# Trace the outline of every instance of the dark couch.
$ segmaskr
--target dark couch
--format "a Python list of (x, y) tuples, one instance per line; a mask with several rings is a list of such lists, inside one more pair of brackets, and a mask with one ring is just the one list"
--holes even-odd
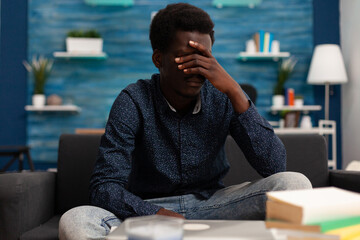
[[(61, 136), (59, 144), (58, 165), (58, 172), (29, 172), (0, 174), (0, 240), (25, 239), (57, 239), (59, 219), (62, 213), (73, 207), (89, 203), (88, 198), (88, 188), (90, 176), (95, 162), (101, 135), (83, 135), (67, 134)], [(329, 171), (327, 165), (327, 153), (324, 137), (317, 135), (284, 135), (280, 136), (287, 150), (287, 170), (304, 173), (310, 180), (314, 187), (335, 186), (360, 192), (360, 173), (356, 172), (334, 171)], [(231, 165), (231, 170), (224, 180), (225, 185), (230, 185), (260, 178), (247, 162), (242, 153), (232, 138), (228, 137), (225, 147), (228, 159)]]

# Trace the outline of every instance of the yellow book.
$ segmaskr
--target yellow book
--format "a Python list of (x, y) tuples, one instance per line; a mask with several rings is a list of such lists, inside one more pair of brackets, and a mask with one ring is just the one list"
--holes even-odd
[(270, 52), (269, 45), (270, 37), (270, 33), (268, 32), (266, 32), (264, 36), (264, 52), (266, 53)]
[(353, 240), (357, 238), (360, 238), (360, 224), (358, 224), (356, 225), (350, 226), (333, 230), (326, 232), (328, 234), (336, 235), (340, 236), (340, 239), (343, 240)]

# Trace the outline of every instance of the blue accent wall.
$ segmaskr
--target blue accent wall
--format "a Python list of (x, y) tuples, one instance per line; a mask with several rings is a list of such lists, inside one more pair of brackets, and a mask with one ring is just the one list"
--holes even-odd
[[(54, 94), (60, 95), (66, 103), (70, 102), (81, 107), (83, 111), (79, 114), (49, 113), (28, 113), (28, 136), (27, 141), (32, 147), (32, 156), (36, 162), (56, 162), (58, 140), (60, 133), (73, 133), (76, 128), (104, 128), (111, 105), (118, 94), (123, 88), (141, 78), (149, 78), (151, 74), (157, 71), (151, 60), (152, 51), (148, 37), (151, 12), (159, 9), (174, 1), (152, 1), (148, 0), (136, 1), (133, 7), (125, 8), (121, 7), (91, 6), (87, 5), (81, 0), (58, 0), (54, 1), (38, 0), (29, 2), (29, 59), (34, 54), (40, 54), (51, 58), (53, 51), (65, 51), (65, 39), (67, 31), (80, 28), (85, 29), (97, 29), (104, 38), (104, 50), (110, 57), (104, 61), (56, 60), (53, 71), (45, 90), (47, 95)], [(209, 13), (215, 23), (215, 44), (213, 48), (213, 53), (223, 67), (240, 83), (248, 83), (254, 85), (258, 91), (257, 107), (260, 113), (269, 120), (273, 120), (277, 118), (268, 112), (271, 102), (272, 90), (276, 80), (276, 74), (278, 63), (270, 61), (240, 62), (236, 60), (236, 55), (241, 51), (245, 51), (245, 43), (252, 35), (256, 31), (260, 29), (274, 33), (274, 38), (280, 41), (282, 51), (288, 51), (298, 59), (298, 63), (291, 79), (287, 82), (287, 86), (295, 88), (296, 93), (304, 95), (306, 104), (314, 104), (313, 87), (306, 84), (306, 78), (313, 47), (313, 6), (311, 0), (264, 0), (260, 5), (253, 9), (245, 7), (226, 8), (218, 9), (211, 6), (211, 0), (196, 1), (196, 5)], [(27, 100), (29, 104), (32, 91), (30, 84)], [(30, 76), (29, 83), (33, 82)]]
[[(26, 86), (27, 79), (25, 70), (22, 66), (22, 60), (27, 58), (27, 2), (22, 0), (1, 0), (0, 27), (0, 145), (22, 145), (26, 144), (26, 114), (24, 107), (26, 100), (27, 91)], [(1, 168), (12, 158), (10, 157), (0, 157), (0, 164)], [(13, 164), (9, 169), (17, 169), (17, 165)]]
[(22, 145), (26, 143), (26, 113), (24, 109), (27, 94), (26, 85), (26, 72), (22, 65), (22, 60), (27, 58), (27, 5), (26, 1), (20, 0), (1, 0), (0, 55), (0, 145)]
[[(30, 144), (33, 148), (31, 153), (35, 161), (35, 166), (56, 166), (58, 138), (61, 133), (72, 133), (77, 127), (103, 127), (112, 103), (118, 93), (128, 84), (134, 82), (139, 78), (148, 78), (152, 72), (156, 71), (151, 62), (151, 49), (148, 40), (148, 29), (151, 11), (157, 10), (174, 1), (135, 0), (135, 6), (130, 8), (114, 7), (96, 7), (85, 5), (82, 0), (29, 1), (29, 10), (27, 1), (17, 0), (1, 0), (0, 69), (0, 144)], [(338, 0), (305, 0), (278, 0), (274, 1), (266, 0), (255, 9), (243, 8), (230, 8), (216, 9), (211, 6), (211, 0), (195, 1), (198, 6), (209, 12), (216, 25), (216, 40), (213, 52), (223, 66), (238, 82), (251, 83), (258, 89), (259, 97), (257, 106), (261, 114), (271, 120), (276, 119), (266, 111), (270, 104), (272, 87), (275, 83), (277, 63), (271, 62), (236, 62), (235, 57), (238, 52), (244, 50), (246, 40), (251, 37), (252, 33), (260, 28), (275, 33), (275, 39), (280, 40), (282, 50), (291, 52), (300, 61), (293, 76), (287, 84), (306, 97), (306, 104), (322, 104), (324, 97), (323, 88), (306, 85), (306, 76), (314, 43), (339, 43), (339, 15)], [(52, 51), (65, 51), (65, 36), (67, 31), (75, 28), (97, 28), (104, 37), (104, 51), (108, 53), (110, 59), (103, 61), (70, 61), (56, 60), (53, 73), (46, 88), (47, 95), (55, 93), (63, 97), (65, 103), (72, 103), (81, 106), (83, 110), (79, 115), (59, 113), (25, 113), (23, 106), (29, 104), (32, 92), (31, 77), (26, 82), (26, 72), (21, 64), (22, 60), (35, 54), (42, 54), (52, 58)], [(331, 101), (330, 118), (338, 121), (338, 134), (340, 130), (340, 91), (336, 86)], [(342, 159), (340, 145), (338, 145), (338, 160)], [(322, 112), (314, 116), (316, 120), (322, 117)], [(30, 47), (26, 53), (28, 38)]]
[[(339, 7), (339, 0), (329, 0), (325, 1), (321, 0), (314, 0), (313, 4), (314, 14), (314, 45), (331, 43), (332, 44), (340, 44)], [(342, 168), (342, 152), (341, 143), (342, 139), (341, 118), (341, 85), (331, 85), (330, 88), (329, 117), (330, 120), (336, 120), (337, 136), (336, 142), (337, 146), (337, 168), (340, 169)], [(324, 106), (325, 92), (325, 86), (314, 86), (314, 97), (315, 103)], [(315, 113), (315, 119), (324, 119), (324, 110), (319, 112)], [(331, 143), (330, 146), (329, 151), (330, 157), (332, 152), (331, 149)]]

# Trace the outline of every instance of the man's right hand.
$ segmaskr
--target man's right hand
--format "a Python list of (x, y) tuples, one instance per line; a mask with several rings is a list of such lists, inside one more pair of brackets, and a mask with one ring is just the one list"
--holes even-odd
[(161, 208), (156, 214), (156, 215), (160, 215), (174, 217), (185, 219), (184, 216), (173, 211), (165, 209), (166, 208)]

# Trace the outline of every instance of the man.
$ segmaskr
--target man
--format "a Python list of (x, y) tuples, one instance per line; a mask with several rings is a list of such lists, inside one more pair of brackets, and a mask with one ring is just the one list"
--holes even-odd
[[(284, 147), (267, 121), (260, 116), (252, 102), (246, 96), (239, 85), (219, 64), (213, 56), (211, 50), (214, 40), (213, 22), (205, 11), (188, 4), (172, 4), (159, 11), (152, 21), (150, 32), (150, 38), (153, 49), (153, 62), (161, 74), (154, 74), (150, 80), (142, 80), (130, 85), (119, 94), (112, 107), (104, 136), (102, 137), (98, 158), (91, 181), (90, 193), (91, 203), (95, 206), (84, 206), (73, 209), (64, 214), (60, 222), (60, 239), (102, 238), (109, 233), (110, 227), (119, 225), (124, 219), (129, 217), (156, 214), (191, 219), (264, 219), (265, 211), (266, 192), (272, 190), (310, 188), (311, 184), (303, 175), (294, 173), (284, 173), (286, 165), (286, 155)], [(224, 188), (222, 180), (229, 168), (224, 153), (224, 144), (229, 131), (253, 167), (265, 178), (258, 181)]]

